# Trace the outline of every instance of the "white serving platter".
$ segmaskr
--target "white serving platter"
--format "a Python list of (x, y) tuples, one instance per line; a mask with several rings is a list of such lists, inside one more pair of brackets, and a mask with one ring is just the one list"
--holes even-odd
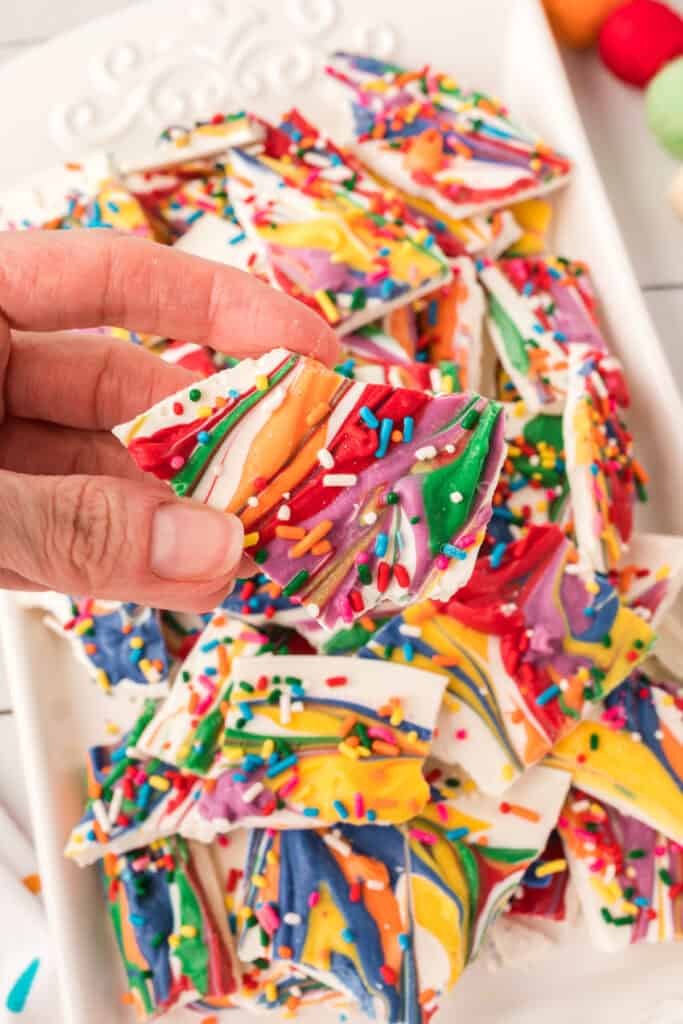
[[(337, 48), (355, 49), (417, 65), (428, 61), (474, 87), (501, 95), (518, 118), (530, 123), (573, 158), (577, 166), (569, 188), (555, 197), (554, 250), (590, 263), (612, 345), (624, 362), (633, 392), (632, 425), (641, 459), (652, 473), (651, 498), (640, 524), (663, 532), (683, 533), (683, 407), (642, 300), (596, 168), (555, 46), (536, 0), (280, 0), (153, 0), (91, 23), (32, 52), (0, 70), (0, 113), (5, 135), (0, 186), (16, 184), (39, 169), (104, 146), (126, 159), (169, 123), (186, 123), (220, 109), (247, 107), (271, 117), (292, 104), (334, 131), (342, 125), (332, 106), (337, 95), (319, 72), (326, 53)], [(107, 725), (127, 726), (136, 711), (129, 699), (106, 698), (85, 677), (84, 671), (36, 613), (24, 612), (9, 595), (0, 596), (0, 635), (5, 671), (12, 689), (47, 906), (56, 951), (62, 1006), (52, 1020), (69, 1024), (123, 1024), (132, 1018), (118, 998), (123, 985), (94, 870), (78, 870), (61, 857), (66, 835), (81, 811), (83, 751), (87, 745), (109, 739)], [(683, 976), (680, 947), (635, 947), (619, 958), (593, 952), (584, 933), (577, 929), (549, 954), (524, 970), (508, 967), (491, 974), (485, 962), (470, 969), (436, 1020), (472, 1024), (577, 1024), (683, 1024)], [(173, 1024), (201, 1019), (185, 1011), (166, 1017)], [(229, 1019), (241, 1024), (253, 1018), (234, 1012)], [(338, 1021), (337, 1012), (316, 1022)]]

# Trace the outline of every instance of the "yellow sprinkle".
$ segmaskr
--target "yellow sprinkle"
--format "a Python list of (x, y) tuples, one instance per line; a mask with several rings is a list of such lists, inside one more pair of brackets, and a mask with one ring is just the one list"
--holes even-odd
[(180, 943), (180, 937), (176, 934), (171, 934), (168, 938), (168, 943), (171, 949), (176, 949)]
[(266, 885), (266, 881), (265, 876), (258, 874), (253, 874), (251, 877), (252, 884), (257, 888), (262, 888)]
[(239, 920), (244, 921), (251, 917), (252, 912), (250, 906), (243, 906), (237, 911), (237, 916)]
[(267, 390), (268, 386), (268, 377), (264, 374), (260, 374), (256, 376), (255, 383), (256, 388), (260, 391)]
[(277, 1002), (277, 987), (274, 982), (270, 981), (265, 986), (265, 993), (266, 999), (269, 1003), (273, 1003)]
[(274, 751), (275, 747), (273, 739), (266, 739), (263, 744), (261, 752), (261, 755), (265, 761), (271, 756)]
[(360, 756), (360, 747), (352, 747), (342, 741), (337, 748), (340, 753), (349, 758), (357, 760)]
[(515, 776), (515, 770), (513, 765), (507, 762), (502, 769), (502, 775), (505, 780), (512, 780)]
[(339, 313), (335, 305), (327, 293), (322, 289), (318, 289), (313, 295), (320, 306), (324, 314), (330, 323), (336, 323), (339, 319)]
[(182, 760), (186, 759), (189, 755), (191, 751), (191, 747), (187, 744), (183, 744), (178, 750), (178, 758)]
[(630, 902), (623, 901), (622, 906), (623, 911), (628, 914), (633, 914), (637, 915), (639, 912), (639, 908), (634, 904)]
[(212, 415), (212, 409), (207, 406), (202, 406), (197, 410), (197, 414), (198, 418), (207, 418)]
[(669, 576), (671, 571), (670, 566), (664, 565), (656, 572), (655, 576), (656, 580), (660, 580), (665, 579)]
[(598, 593), (600, 589), (599, 585), (596, 581), (592, 580), (585, 583), (585, 588), (588, 592), (593, 594)]
[(149, 785), (156, 790), (163, 792), (167, 791), (170, 787), (170, 781), (159, 775), (153, 775), (148, 778)]
[(180, 933), (182, 937), (187, 938), (195, 938), (198, 933), (196, 927), (191, 925), (182, 925), (180, 928)]
[(267, 852), (266, 859), (267, 863), (274, 865), (278, 864), (279, 860), (277, 853), (272, 849)]
[(520, 400), (514, 404), (513, 412), (515, 416), (520, 417), (526, 415), (526, 406), (524, 401)]
[(444, 695), (443, 701), (444, 707), (451, 711), (458, 712), (461, 708), (461, 702), (452, 696), (446, 691)]
[(101, 668), (98, 668), (95, 673), (97, 682), (102, 688), (105, 692), (109, 691), (111, 687), (109, 678), (105, 670)]
[(144, 641), (142, 637), (132, 637), (129, 644), (132, 649), (140, 649), (144, 647)]
[(541, 878), (561, 872), (565, 870), (567, 866), (567, 863), (565, 859), (555, 859), (547, 862), (536, 868), (535, 875), (536, 877)]
[(224, 903), (225, 907), (228, 912), (232, 912), (234, 904), (234, 899), (232, 894), (226, 893), (224, 896)]
[(445, 375), (441, 381), (441, 392), (445, 394), (450, 394), (453, 390), (453, 378), (449, 375)]
[(82, 620), (75, 626), (73, 631), (76, 635), (81, 636), (93, 627), (94, 623), (92, 618), (87, 618)]
[(243, 543), (245, 548), (248, 548), (254, 546), (258, 543), (260, 535), (258, 531), (254, 531), (245, 535)]
[(113, 722), (107, 722), (106, 726), (106, 730), (108, 734), (112, 735), (116, 735), (120, 734), (121, 730), (117, 724)]

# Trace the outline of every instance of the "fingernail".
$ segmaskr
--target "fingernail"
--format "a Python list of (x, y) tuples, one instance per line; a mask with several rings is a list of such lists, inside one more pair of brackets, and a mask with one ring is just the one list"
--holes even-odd
[(155, 575), (168, 580), (206, 580), (217, 579), (228, 574), (237, 567), (242, 554), (244, 533), (240, 520), (236, 517), (198, 506), (181, 503), (169, 503), (159, 507), (154, 514), (150, 548), (150, 568)]

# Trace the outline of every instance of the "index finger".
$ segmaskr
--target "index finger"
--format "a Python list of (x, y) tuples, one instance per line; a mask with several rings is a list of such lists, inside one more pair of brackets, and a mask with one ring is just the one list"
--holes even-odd
[(47, 331), (110, 325), (203, 344), (238, 357), (258, 355), (280, 345), (332, 365), (338, 356), (338, 343), (334, 333), (316, 312), (244, 272), (149, 241), (104, 230), (90, 230), (10, 232), (0, 235), (0, 312), (13, 329)]

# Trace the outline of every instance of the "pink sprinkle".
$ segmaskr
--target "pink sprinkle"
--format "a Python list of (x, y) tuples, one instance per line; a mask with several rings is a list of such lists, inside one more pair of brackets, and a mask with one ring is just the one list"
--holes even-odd
[(206, 687), (214, 691), (216, 687), (215, 681), (210, 677), (204, 674), (200, 674), (198, 677), (198, 681), (202, 683)]
[(246, 642), (261, 644), (268, 642), (268, 638), (263, 634), (252, 631), (245, 631), (239, 634), (239, 639)]
[(180, 456), (173, 456), (170, 461), (170, 465), (172, 469), (177, 470), (183, 467), (185, 460)]
[(368, 728), (368, 734), (371, 738), (376, 739), (383, 740), (393, 745), (396, 743), (396, 738), (391, 730), (382, 726), (376, 725)]
[(211, 705), (213, 701), (214, 697), (214, 693), (208, 693), (198, 704), (195, 710), (195, 716), (202, 716), (208, 709)]
[(256, 912), (259, 921), (265, 930), (271, 935), (276, 932), (280, 924), (280, 919), (279, 915), (273, 906), (268, 903), (264, 903)]
[(431, 845), (435, 844), (437, 841), (437, 837), (421, 829), (413, 828), (409, 830), (409, 837), (424, 844)]
[(666, 847), (664, 846), (659, 845), (654, 848), (655, 855), (659, 856), (663, 856), (666, 852)]
[(436, 568), (442, 571), (448, 569), (449, 562), (448, 558), (444, 554), (440, 554), (436, 557), (435, 562)]
[(132, 862), (132, 868), (137, 871), (142, 870), (149, 866), (150, 860), (149, 855), (145, 855), (138, 858)]
[(368, 563), (370, 559), (368, 553), (364, 551), (358, 553), (355, 557), (354, 562), (356, 565)]
[(314, 889), (309, 895), (308, 900), (308, 904), (309, 908), (313, 908), (319, 903), (320, 899), (320, 893)]
[(563, 814), (558, 820), (558, 826), (561, 828), (566, 829), (569, 824), (568, 819)]
[(443, 822), (448, 822), (448, 810), (446, 805), (442, 801), (441, 803), (436, 804), (436, 808), (438, 815)]
[(590, 871), (593, 873), (597, 873), (601, 871), (605, 867), (606, 861), (602, 858), (595, 861), (590, 867)]
[(464, 740), (467, 738), (468, 734), (466, 729), (461, 728), (461, 729), (456, 730), (455, 734), (455, 738), (459, 740)]
[(475, 543), (476, 539), (476, 534), (471, 533), (464, 535), (458, 539), (458, 545), (461, 549), (470, 547)]
[(134, 781), (136, 785), (140, 786), (145, 783), (147, 779), (147, 775), (145, 769), (141, 769), (135, 773), (134, 777)]
[(276, 836), (277, 832), (274, 828), (270, 827), (266, 829), (266, 833), (268, 837), (272, 839)]
[(353, 611), (349, 599), (345, 596), (341, 602), (341, 616), (344, 622), (351, 622), (353, 619)]
[(300, 780), (298, 775), (294, 775), (284, 783), (277, 791), (280, 798), (285, 799), (299, 784)]
[(365, 812), (365, 808), (364, 799), (362, 793), (357, 792), (354, 797), (354, 813), (356, 818), (362, 818)]

